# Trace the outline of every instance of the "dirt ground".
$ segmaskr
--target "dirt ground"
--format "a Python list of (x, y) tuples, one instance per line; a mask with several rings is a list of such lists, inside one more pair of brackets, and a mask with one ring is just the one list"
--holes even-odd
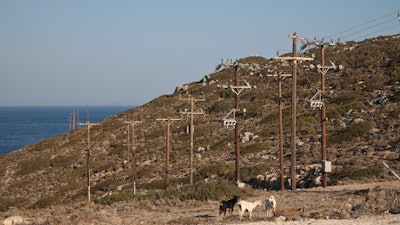
[(242, 200), (254, 201), (261, 198), (265, 203), (265, 198), (273, 194), (277, 202), (277, 208), (276, 215), (268, 218), (264, 206), (255, 207), (251, 220), (246, 213), (242, 221), (239, 220), (239, 211), (236, 205), (232, 215), (220, 216), (218, 212), (219, 202), (215, 201), (202, 202), (198, 201), (188, 202), (140, 202), (122, 202), (107, 206), (92, 203), (63, 206), (57, 206), (50, 208), (37, 210), (23, 209), (12, 209), (0, 213), (1, 218), (18, 215), (26, 218), (26, 224), (68, 224), (96, 225), (111, 224), (115, 225), (136, 224), (140, 225), (153, 224), (186, 224), (190, 225), (201, 224), (247, 224), (258, 225), (265, 224), (300, 225), (307, 224), (318, 225), (335, 224), (344, 225), (351, 224), (355, 225), (382, 224), (400, 224), (400, 181), (396, 181), (362, 184), (358, 184), (290, 191), (266, 191), (258, 190), (247, 196), (241, 196)]

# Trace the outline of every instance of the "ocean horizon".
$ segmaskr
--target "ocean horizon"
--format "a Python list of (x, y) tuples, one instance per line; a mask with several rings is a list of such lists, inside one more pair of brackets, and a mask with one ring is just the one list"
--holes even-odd
[(55, 136), (69, 132), (72, 127), (71, 120), (75, 114), (76, 122), (85, 122), (87, 121), (95, 123), (134, 107), (136, 106), (78, 106), (0, 106), (0, 155), (1, 155), (18, 150), (28, 145), (37, 143), (46, 138)]

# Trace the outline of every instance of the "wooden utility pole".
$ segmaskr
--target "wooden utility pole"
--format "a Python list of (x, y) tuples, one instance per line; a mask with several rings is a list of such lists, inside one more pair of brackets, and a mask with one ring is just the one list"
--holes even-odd
[(91, 150), (90, 127), (93, 125), (98, 125), (98, 123), (91, 123), (87, 122), (87, 193), (89, 203), (91, 200), (91, 188), (90, 171), (90, 159), (91, 153), (90, 148)]
[(194, 109), (194, 104), (198, 101), (205, 101), (205, 99), (204, 98), (200, 99), (195, 99), (191, 96), (187, 99), (179, 99), (181, 100), (190, 102), (191, 106), (190, 112), (180, 112), (183, 114), (189, 114), (190, 116), (190, 125), (189, 129), (190, 137), (190, 162), (189, 169), (190, 179), (189, 184), (192, 185), (193, 183), (193, 150), (194, 132), (194, 128), (193, 119), (194, 115), (200, 115), (204, 113), (202, 112), (195, 112)]
[[(239, 106), (240, 100), (239, 96), (242, 91), (247, 88), (249, 89), (252, 87), (246, 81), (246, 86), (239, 86), (239, 80), (238, 76), (240, 67), (244, 65), (236, 62), (235, 67), (235, 86), (231, 86), (232, 91), (235, 93), (235, 105), (234, 112), (238, 112), (240, 111), (240, 107)], [(235, 118), (236, 120), (235, 129), (235, 166), (236, 170), (235, 175), (235, 179), (236, 181), (240, 181), (240, 127), (239, 118)], [(235, 116), (236, 117), (237, 114), (234, 114)]]
[(166, 154), (165, 173), (165, 191), (167, 191), (169, 187), (169, 167), (170, 149), (170, 125), (175, 121), (179, 121), (182, 119), (178, 118), (167, 118), (165, 119), (157, 119), (157, 121), (162, 121), (166, 122)]
[[(240, 181), (240, 122), (238, 118), (235, 127), (235, 156), (236, 154), (235, 161), (235, 165), (236, 169), (235, 178), (236, 181)], [(235, 70), (235, 92), (238, 93), (239, 89), (238, 88), (238, 77), (239, 67), (240, 66), (236, 65)], [(239, 105), (240, 100), (239, 95), (239, 94), (236, 94), (235, 97), (235, 111), (237, 112), (240, 110)]]
[[(321, 113), (321, 153), (322, 151), (321, 156), (323, 161), (326, 161), (327, 158), (326, 153), (326, 108), (325, 104), (322, 104)], [(325, 76), (326, 72), (325, 69), (322, 69), (321, 72), (321, 101), (324, 102), (325, 92)], [(325, 51), (324, 44), (321, 44), (321, 67), (324, 68), (325, 67)], [(323, 188), (327, 188), (327, 172), (323, 170), (322, 177), (322, 184)]]
[(135, 144), (135, 124), (139, 124), (141, 121), (133, 121), (132, 123), (131, 121), (132, 133), (132, 147), (130, 150), (130, 143), (129, 136), (130, 136), (129, 132), (129, 128), (130, 126), (128, 124), (128, 163), (130, 160), (130, 155), (132, 156), (131, 163), (131, 170), (130, 179), (132, 187), (132, 191), (133, 195), (136, 195), (136, 163)]
[[(316, 41), (309, 43), (320, 47), (321, 51), (321, 65), (318, 65), (317, 68), (318, 71), (321, 75), (321, 97), (320, 101), (321, 115), (321, 157), (323, 165), (322, 176), (322, 185), (324, 188), (327, 187), (328, 173), (328, 172), (332, 172), (330, 170), (330, 162), (327, 161), (326, 146), (326, 119), (326, 106), (324, 102), (325, 94), (325, 76), (329, 69), (337, 69), (337, 67), (331, 61), (332, 65), (330, 66), (325, 66), (325, 45), (329, 43), (330, 47), (331, 46), (335, 45), (331, 42), (325, 43), (323, 41), (319, 42)], [(343, 69), (341, 65), (339, 65), (339, 69)]]
[(292, 94), (291, 117), (292, 121), (291, 128), (291, 189), (296, 191), (296, 118), (297, 98), (297, 92), (296, 88), (297, 84), (297, 60), (302, 61), (306, 60), (310, 61), (314, 58), (297, 57), (297, 40), (301, 40), (305, 38), (300, 37), (295, 33), (289, 37), (293, 39), (292, 51), (294, 57), (274, 57), (274, 59), (292, 60)]
[(91, 154), (90, 150), (91, 146), (90, 141), (90, 125), (88, 122), (87, 127), (87, 195), (89, 203), (91, 200), (91, 193), (90, 176), (90, 154)]
[(277, 73), (279, 74), (267, 75), (268, 76), (277, 76), (278, 78), (278, 94), (279, 114), (279, 149), (280, 169), (280, 189), (282, 192), (285, 188), (284, 181), (284, 169), (283, 150), (283, 125), (282, 120), (283, 120), (282, 116), (283, 106), (282, 101), (283, 103), (282, 94), (282, 80), (286, 77), (291, 76), (291, 74), (283, 74)]
[[(226, 127), (227, 126), (235, 125), (235, 168), (236, 166), (235, 179), (236, 181), (240, 181), (240, 124), (238, 118), (236, 118), (236, 112), (240, 112), (239, 101), (240, 101), (239, 96), (241, 92), (245, 89), (250, 89), (252, 88), (247, 81), (245, 81), (246, 85), (247, 86), (238, 86), (239, 82), (238, 75), (240, 67), (244, 68), (248, 66), (248, 64), (244, 64), (237, 62), (236, 61), (233, 65), (228, 63), (222, 63), (216, 67), (224, 66), (225, 68), (229, 68), (234, 67), (235, 69), (235, 86), (230, 86), (231, 90), (236, 94), (235, 97), (235, 108), (223, 119), (223, 123)], [(232, 113), (233, 112), (234, 119), (227, 119), (227, 118), (231, 112)]]
[[(291, 188), (292, 190), (296, 190), (296, 157), (296, 120), (297, 112), (296, 114), (297, 102), (297, 92), (296, 88), (297, 84), (296, 85), (297, 79), (297, 59), (295, 59), (291, 62), (293, 63), (292, 70), (292, 107), (291, 116), (292, 122), (291, 131), (291, 166)], [(297, 36), (295, 32), (291, 37), (293, 41), (292, 49), (293, 55), (293, 57), (297, 57)]]

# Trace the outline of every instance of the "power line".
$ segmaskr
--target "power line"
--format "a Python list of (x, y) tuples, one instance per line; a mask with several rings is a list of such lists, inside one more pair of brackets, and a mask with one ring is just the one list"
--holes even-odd
[(394, 19), (392, 18), (389, 19), (374, 25), (368, 27), (358, 31), (351, 33), (348, 35), (341, 37), (341, 38), (345, 39), (343, 38), (347, 38), (359, 33), (363, 32), (378, 26), (385, 23), (390, 21)]
[(352, 27), (340, 32), (330, 35), (325, 38), (330, 39), (332, 38), (340, 35), (350, 31), (354, 30), (371, 23), (381, 19), (389, 16), (392, 15), (396, 14), (399, 11), (395, 10), (397, 11), (390, 12), (390, 13), (379, 17), (368, 21), (362, 24)]
[(390, 27), (386, 28), (370, 33), (366, 34), (367, 35), (360, 36), (354, 39), (354, 40), (358, 40), (374, 34), (376, 34), (384, 31), (389, 30), (395, 27), (397, 27), (400, 25), (396, 24)]

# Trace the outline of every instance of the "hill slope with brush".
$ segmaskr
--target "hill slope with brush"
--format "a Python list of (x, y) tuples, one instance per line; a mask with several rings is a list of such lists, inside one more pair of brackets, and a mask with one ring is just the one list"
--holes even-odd
[[(182, 120), (171, 123), (169, 186), (174, 190), (187, 187), (189, 183), (190, 135), (186, 132), (189, 119), (181, 113), (191, 108), (187, 100), (189, 96), (206, 99), (195, 103), (195, 110), (202, 110), (203, 114), (194, 116), (194, 159), (193, 164), (194, 186), (202, 184), (205, 178), (215, 181), (228, 181), (233, 183), (235, 176), (235, 158), (234, 129), (221, 126), (221, 121), (234, 107), (235, 93), (228, 87), (235, 82), (234, 70), (225, 68), (205, 76), (199, 81), (177, 86), (172, 94), (161, 96), (147, 103), (101, 121), (99, 126), (92, 126), (90, 130), (91, 146), (90, 150), (91, 200), (100, 202), (131, 198), (132, 160), (134, 155), (137, 195), (145, 196), (164, 189), (166, 140), (166, 123), (156, 119), (177, 118)], [(387, 172), (381, 162), (386, 162), (396, 171), (400, 171), (399, 159), (400, 117), (400, 35), (369, 39), (359, 42), (340, 43), (332, 49), (326, 51), (326, 61), (343, 65), (343, 70), (329, 70), (326, 76), (326, 93), (325, 100), (327, 116), (327, 159), (332, 162), (333, 171), (329, 175), (328, 186), (394, 180), (393, 175)], [(0, 157), (0, 210), (6, 210), (11, 207), (24, 208), (44, 208), (56, 205), (83, 202), (87, 200), (87, 129), (82, 128), (48, 139)], [(278, 81), (268, 74), (291, 72), (290, 63), (254, 56), (238, 59), (239, 63), (248, 64), (248, 68), (239, 70), (239, 83), (244, 86), (246, 80), (252, 88), (243, 90), (240, 96), (241, 111), (237, 113), (241, 128), (241, 180), (256, 189), (277, 190), (279, 185)], [(309, 64), (320, 64), (320, 49), (312, 48), (301, 54), (308, 57), (315, 56), (315, 62), (298, 63), (297, 98), (297, 188), (319, 187), (321, 174), (320, 109), (307, 108), (308, 100), (315, 94), (320, 86), (320, 75), (316, 69), (311, 69)], [(282, 83), (283, 99), (284, 157), (286, 184), (289, 189), (290, 168), (291, 78), (285, 78)], [(133, 155), (127, 139), (132, 140), (132, 131), (127, 128), (134, 121), (141, 121), (135, 125), (134, 141), (135, 146)], [(191, 197), (198, 200), (205, 198), (217, 200), (228, 194), (224, 193), (215, 197)]]

